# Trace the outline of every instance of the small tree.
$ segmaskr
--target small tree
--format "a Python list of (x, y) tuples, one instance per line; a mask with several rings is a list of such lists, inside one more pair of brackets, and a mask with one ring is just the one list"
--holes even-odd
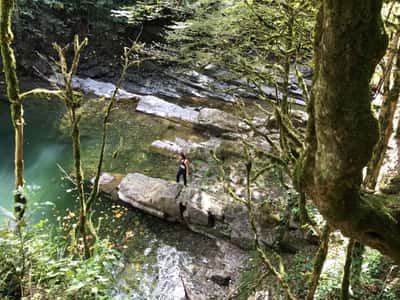
[(139, 63), (139, 60), (134, 55), (144, 46), (136, 42), (129, 48), (124, 48), (123, 63), (121, 74), (112, 95), (103, 119), (102, 136), (102, 140), (99, 153), (99, 157), (93, 187), (88, 197), (84, 190), (85, 178), (82, 166), (80, 136), (80, 122), (82, 115), (82, 95), (74, 91), (73, 84), (73, 79), (77, 71), (81, 54), (84, 48), (87, 44), (87, 38), (80, 42), (78, 36), (75, 36), (74, 43), (74, 56), (70, 66), (68, 66), (66, 56), (66, 51), (68, 47), (62, 47), (57, 44), (53, 45), (58, 54), (58, 60), (57, 65), (60, 71), (62, 84), (64, 87), (60, 90), (59, 97), (66, 107), (71, 125), (71, 136), (73, 148), (74, 171), (80, 207), (78, 223), (76, 227), (77, 230), (72, 230), (72, 245), (75, 245), (77, 239), (82, 237), (85, 256), (87, 259), (90, 255), (90, 245), (87, 238), (90, 232), (96, 239), (97, 235), (91, 221), (91, 209), (94, 202), (98, 199), (99, 191), (99, 183), (104, 157), (107, 134), (107, 126), (111, 112), (117, 98), (118, 92), (125, 78), (128, 68)]
[(13, 10), (15, 4), (13, 0), (0, 0), (0, 46), (4, 73), (7, 86), (7, 95), (10, 103), (11, 113), (11, 117), (14, 128), (15, 136), (15, 181), (14, 208), (16, 216), (18, 220), (23, 217), (26, 201), (25, 195), (23, 194), (24, 182), (24, 169), (23, 150), (24, 128), (24, 121), (23, 100), (20, 96), (19, 83), (16, 71), (16, 62), (14, 52), (12, 48), (13, 36), (11, 25)]

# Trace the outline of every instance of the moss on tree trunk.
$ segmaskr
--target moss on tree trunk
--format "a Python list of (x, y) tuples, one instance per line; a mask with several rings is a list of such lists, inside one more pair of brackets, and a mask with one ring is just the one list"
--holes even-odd
[(315, 51), (315, 74), (312, 92), (312, 97), (308, 110), (310, 116), (306, 139), (306, 150), (296, 169), (299, 187), (307, 193), (331, 226), (339, 229), (347, 236), (355, 238), (364, 244), (378, 249), (400, 262), (400, 240), (399, 209), (397, 203), (369, 195), (363, 195), (360, 189), (363, 168), (371, 158), (373, 148), (379, 137), (377, 120), (373, 117), (370, 107), (371, 98), (369, 83), (377, 63), (382, 57), (387, 46), (387, 37), (384, 31), (380, 13), (383, 1), (371, 0), (323, 0), (319, 14), (316, 28)]
[(3, 70), (7, 86), (7, 95), (10, 103), (11, 115), (15, 133), (15, 186), (16, 192), (14, 198), (15, 206), (14, 210), (17, 218), (19, 219), (23, 216), (26, 200), (22, 192), (24, 184), (23, 173), (24, 169), (23, 152), (24, 127), (23, 102), (19, 94), (19, 84), (16, 72), (16, 64), (14, 52), (12, 48), (13, 36), (11, 28), (11, 22), (13, 10), (15, 4), (13, 0), (0, 0), (0, 46), (2, 58)]

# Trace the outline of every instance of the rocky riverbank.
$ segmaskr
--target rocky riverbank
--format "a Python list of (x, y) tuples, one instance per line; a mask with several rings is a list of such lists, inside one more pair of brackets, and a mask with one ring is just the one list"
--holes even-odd
[[(126, 175), (103, 173), (100, 182), (100, 190), (109, 198), (115, 201), (119, 200), (147, 213), (170, 222), (178, 222), (185, 225), (191, 230), (209, 237), (222, 239), (230, 242), (244, 249), (251, 249), (253, 245), (253, 233), (250, 226), (246, 205), (237, 202), (225, 194), (222, 189), (211, 193), (198, 186), (192, 186), (184, 187), (183, 185), (157, 178), (153, 178), (139, 173), (134, 173)], [(280, 225), (280, 216), (265, 209), (259, 203), (255, 202), (255, 217), (260, 240), (266, 247), (273, 247), (282, 242), (282, 229)], [(292, 248), (296, 248), (295, 244), (305, 242), (297, 225), (292, 224), (292, 229), (285, 237), (287, 243), (293, 243)]]
[[(153, 260), (148, 266), (158, 265), (159, 280), (149, 279), (150, 289), (141, 296), (127, 296), (139, 299), (153, 299), (158, 292), (173, 294), (176, 300), (183, 296), (194, 295), (192, 299), (218, 299), (227, 294), (239, 277), (240, 269), (246, 266), (248, 258), (245, 252), (253, 247), (253, 233), (250, 228), (246, 206), (227, 196), (222, 185), (217, 179), (219, 170), (210, 155), (211, 150), (228, 165), (244, 155), (242, 140), (253, 143), (259, 151), (270, 152), (270, 144), (253, 136), (248, 123), (270, 133), (271, 139), (278, 139), (275, 120), (270, 115), (254, 114), (250, 120), (243, 120), (241, 114), (235, 114), (232, 102), (216, 98), (189, 98), (180, 94), (170, 97), (159, 91), (151, 94), (133, 87), (130, 80), (117, 95), (118, 100), (111, 118), (105, 168), (111, 172), (102, 174), (101, 189), (103, 196), (174, 224), (180, 224), (207, 239), (208, 243), (219, 245), (217, 251), (218, 262), (206, 255), (208, 263), (188, 258), (185, 253), (168, 245), (159, 245), (154, 249)], [(307, 242), (294, 219), (288, 226), (282, 223), (282, 202), (286, 195), (276, 182), (265, 188), (254, 188), (252, 194), (256, 213), (257, 229), (261, 243), (265, 246), (294, 252)], [(72, 84), (89, 96), (83, 106), (82, 137), (92, 137), (102, 116), (102, 111), (115, 87), (112, 83), (77, 76)], [(188, 188), (170, 181), (175, 175), (176, 160), (171, 157), (183, 150), (190, 156), (193, 177)], [(234, 192), (241, 197), (245, 194), (241, 173), (229, 172), (230, 181), (234, 184)], [(84, 149), (85, 161), (95, 161), (96, 142), (88, 142)], [(230, 258), (223, 258), (227, 247), (234, 253)], [(301, 125), (305, 123), (303, 114), (298, 113), (296, 117)], [(126, 263), (123, 273), (130, 273), (131, 263)], [(162, 280), (167, 277), (174, 278), (173, 284), (167, 284)], [(65, 117), (62, 122), (66, 137), (68, 125)], [(127, 281), (128, 286), (139, 284)], [(195, 88), (186, 82), (186, 87)], [(134, 290), (147, 290), (141, 287)], [(122, 299), (126, 296), (122, 290)], [(176, 271), (168, 273), (171, 268)], [(168, 286), (167, 290), (161, 287)]]

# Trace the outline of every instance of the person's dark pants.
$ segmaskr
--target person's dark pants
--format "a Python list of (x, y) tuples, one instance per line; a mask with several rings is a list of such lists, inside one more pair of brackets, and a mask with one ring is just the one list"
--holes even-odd
[(186, 172), (184, 169), (180, 168), (179, 169), (176, 176), (176, 182), (179, 183), (181, 175), (183, 175), (183, 179), (185, 187), (187, 185), (187, 181)]

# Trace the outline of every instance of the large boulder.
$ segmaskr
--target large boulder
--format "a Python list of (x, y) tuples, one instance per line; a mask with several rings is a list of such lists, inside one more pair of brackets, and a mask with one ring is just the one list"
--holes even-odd
[(182, 185), (181, 185), (164, 180), (150, 177), (137, 173), (129, 174), (123, 179), (119, 185), (118, 195), (121, 200), (149, 213), (158, 217), (173, 221), (177, 221), (181, 220), (180, 206), (178, 201), (178, 197), (182, 189)]
[[(183, 223), (191, 230), (210, 237), (218, 237), (229, 241), (245, 249), (251, 249), (254, 245), (254, 235), (251, 228), (246, 207), (221, 192), (209, 193), (198, 187), (184, 187), (179, 184), (161, 179), (149, 177), (138, 173), (133, 173), (124, 177), (118, 186), (118, 198), (138, 209), (165, 220)], [(257, 230), (261, 243), (274, 247), (280, 236), (280, 220), (267, 210), (256, 204), (254, 211)], [(116, 189), (116, 183), (120, 181), (119, 176), (104, 173), (100, 182), (100, 189), (103, 193), (116, 194), (115, 190), (110, 192), (111, 187)]]
[(183, 216), (186, 223), (194, 225), (199, 225), (207, 227), (214, 227), (216, 221), (223, 221), (224, 215), (223, 216), (226, 203), (225, 201), (218, 200), (215, 196), (195, 188), (185, 188), (182, 192), (179, 198), (179, 201), (184, 209)]

